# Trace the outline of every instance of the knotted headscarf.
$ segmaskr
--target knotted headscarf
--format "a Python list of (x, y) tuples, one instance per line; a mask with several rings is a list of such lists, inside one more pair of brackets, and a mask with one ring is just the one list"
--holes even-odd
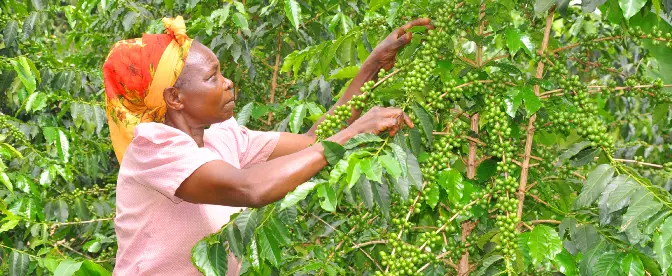
[(107, 97), (107, 113), (112, 143), (117, 158), (120, 163), (123, 158), (124, 154), (133, 137), (135, 126), (143, 122), (164, 122), (166, 107), (163, 95), (164, 89), (174, 85), (182, 70), (193, 40), (187, 37), (185, 24), (182, 16), (174, 18), (164, 18), (163, 23), (168, 34), (145, 34), (140, 38), (119, 41), (112, 48), (103, 66), (103, 73), (105, 90)]

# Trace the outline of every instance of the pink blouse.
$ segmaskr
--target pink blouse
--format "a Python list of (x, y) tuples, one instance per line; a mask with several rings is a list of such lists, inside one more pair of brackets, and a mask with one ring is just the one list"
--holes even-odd
[(175, 191), (187, 177), (203, 164), (213, 160), (222, 160), (237, 168), (241, 168), (267, 160), (277, 144), (279, 133), (252, 131), (244, 127), (239, 127), (235, 120), (230, 119), (224, 122), (213, 125), (204, 132), (204, 148), (199, 148), (193, 139), (182, 131), (160, 123), (141, 123), (135, 129), (135, 135), (124, 156), (119, 173), (117, 185), (115, 228), (118, 240), (118, 246), (114, 275), (201, 275), (191, 263), (191, 249), (202, 238), (217, 231), (228, 221), (230, 216), (244, 208), (201, 204), (191, 204), (175, 196)]

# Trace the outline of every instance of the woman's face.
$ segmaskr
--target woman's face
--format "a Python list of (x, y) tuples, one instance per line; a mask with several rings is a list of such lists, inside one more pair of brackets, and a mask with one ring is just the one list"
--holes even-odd
[(204, 125), (208, 125), (224, 121), (233, 116), (234, 103), (233, 85), (232, 81), (222, 76), (218, 59), (212, 51), (202, 44), (194, 41), (189, 52), (182, 71), (175, 85), (178, 91), (179, 100), (182, 104), (182, 111), (192, 122)]

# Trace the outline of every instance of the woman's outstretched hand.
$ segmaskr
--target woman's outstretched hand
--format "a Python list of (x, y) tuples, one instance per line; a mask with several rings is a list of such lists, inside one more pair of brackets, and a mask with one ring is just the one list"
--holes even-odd
[(390, 136), (394, 136), (403, 126), (405, 124), (412, 128), (414, 125), (410, 118), (400, 108), (388, 108), (375, 106), (366, 113), (355, 121), (348, 127), (344, 130), (356, 134), (365, 133), (378, 134), (384, 131), (389, 131)]
[(397, 29), (392, 32), (382, 41), (375, 47), (369, 57), (374, 62), (376, 62), (386, 70), (389, 70), (395, 65), (397, 52), (411, 41), (412, 37), (412, 33), (406, 32), (413, 27), (418, 26), (423, 26), (429, 29), (434, 29), (434, 26), (430, 24), (430, 18), (421, 18), (410, 22)]

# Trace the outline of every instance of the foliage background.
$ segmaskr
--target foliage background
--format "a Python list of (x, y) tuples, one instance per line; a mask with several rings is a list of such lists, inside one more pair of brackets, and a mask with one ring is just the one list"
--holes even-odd
[[(1, 242), (2, 274), (108, 275), (113, 266), (116, 246), (112, 219), (114, 215), (114, 186), (118, 165), (111, 150), (104, 112), (104, 94), (100, 69), (110, 46), (118, 40), (140, 36), (144, 32), (162, 32), (160, 20), (163, 16), (185, 15), (189, 35), (210, 47), (220, 58), (223, 73), (236, 83), (239, 123), (256, 129), (299, 132), (308, 128), (333, 102), (371, 50), (383, 36), (413, 16), (432, 15), (441, 1), (341, 1), (329, 0), (215, 1), (211, 0), (167, 1), (73, 1), (26, 0), (0, 3), (0, 152)], [(502, 1), (516, 5), (517, 25), (531, 18), (530, 28), (516, 42), (496, 41), (501, 49), (518, 47), (522, 54), (510, 60), (518, 66), (529, 62), (525, 72), (529, 77), (535, 66), (522, 55), (533, 56), (543, 34), (537, 27), (543, 25), (546, 11), (552, 6), (564, 7), (570, 12), (554, 20), (555, 44), (572, 43), (592, 35), (608, 35), (610, 25), (639, 26), (649, 33), (654, 25), (666, 32), (671, 29), (666, 18), (672, 5), (666, 0), (583, 0), (569, 5), (569, 1)], [(613, 101), (601, 101), (599, 114), (609, 121), (608, 128), (618, 136), (616, 157), (655, 164), (663, 164), (672, 160), (672, 131), (669, 105), (631, 99), (625, 96)], [(672, 62), (672, 52), (664, 46), (645, 41), (643, 45), (614, 46), (601, 53), (606, 56), (600, 61), (630, 76), (645, 71), (647, 76), (661, 76), (666, 83), (672, 83), (672, 77), (666, 74)], [(641, 250), (651, 263), (647, 264), (647, 273), (664, 272), (672, 260), (672, 250), (670, 232), (652, 229), (648, 236), (665, 241), (655, 254), (650, 244)], [(636, 167), (645, 178), (669, 193), (672, 186), (669, 176), (646, 168)], [(588, 239), (597, 240), (597, 231), (613, 235), (607, 227), (603, 227), (597, 222), (572, 224), (584, 230)], [(535, 261), (532, 267), (542, 271), (560, 271), (561, 264)], [(465, 56), (474, 59), (474, 38), (461, 40)], [(511, 14), (489, 12), (492, 24), (504, 24)], [(585, 71), (594, 80), (611, 73), (605, 69)], [(557, 201), (551, 188), (538, 195), (545, 201)], [(562, 220), (540, 207), (532, 206), (546, 219)], [(322, 57), (318, 55), (333, 42), (345, 43)], [(583, 150), (565, 140), (558, 150)], [(350, 265), (359, 267), (360, 256), (345, 260)], [(484, 258), (473, 262), (491, 265), (499, 260)], [(595, 162), (578, 172), (583, 175), (594, 170)], [(366, 28), (366, 35), (347, 40), (349, 35), (359, 34)], [(566, 182), (577, 184), (581, 180), (567, 176)], [(593, 211), (577, 217), (593, 219)], [(325, 229), (320, 237), (329, 237), (332, 231)], [(627, 241), (619, 250), (635, 247)], [(383, 17), (377, 24), (363, 23)], [(503, 54), (490, 52), (490, 59)], [(658, 216), (662, 223), (669, 213)], [(325, 261), (322, 270), (333, 265)], [(599, 6), (601, 13), (592, 12)]]

